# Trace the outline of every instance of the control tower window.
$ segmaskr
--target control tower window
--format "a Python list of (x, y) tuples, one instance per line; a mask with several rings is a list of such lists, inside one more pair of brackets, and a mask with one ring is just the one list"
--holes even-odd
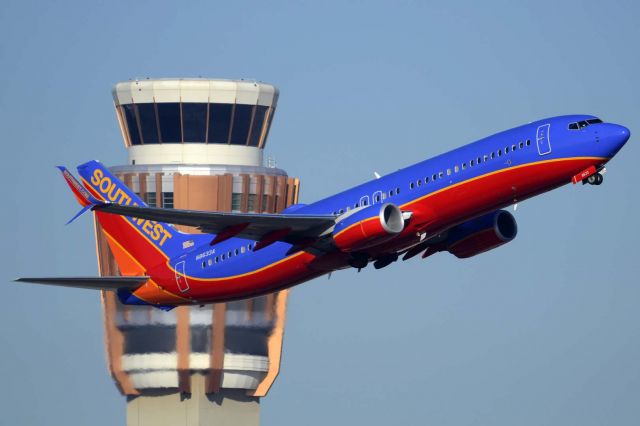
[(249, 145), (256, 147), (258, 146), (264, 123), (266, 113), (268, 108), (267, 106), (257, 105), (255, 112), (251, 132), (249, 138)]
[(274, 115), (274, 111), (275, 111), (273, 107), (269, 107), (271, 108), (268, 108), (267, 117), (267, 121), (265, 125), (266, 126), (265, 135), (263, 141), (263, 146), (268, 137)]
[(133, 104), (126, 104), (122, 105), (125, 117), (128, 130), (132, 145), (140, 145), (141, 141), (139, 133)]
[(182, 103), (182, 116), (183, 124), (184, 142), (192, 143), (193, 142), (205, 142), (207, 113), (207, 103)]
[(236, 145), (246, 145), (252, 118), (254, 106), (250, 105), (237, 104), (235, 107), (232, 132), (231, 136), (230, 143)]
[(217, 143), (224, 144), (228, 143), (228, 139), (232, 114), (233, 104), (211, 104), (209, 110), (209, 119), (208, 142), (211, 143)]
[(240, 211), (241, 207), (242, 194), (240, 193), (232, 193), (232, 197), (231, 208), (232, 211)]
[(150, 207), (157, 207), (157, 201), (156, 192), (147, 192), (146, 195), (146, 204)]
[(181, 143), (182, 141), (180, 117), (180, 103), (158, 103), (157, 106), (161, 137), (163, 143)]
[(173, 192), (163, 192), (162, 195), (162, 206), (165, 208), (173, 208), (174, 206), (174, 201)]
[(155, 105), (152, 103), (144, 103), (142, 104), (137, 104), (136, 107), (138, 111), (138, 115), (143, 142), (145, 144), (152, 144), (159, 143), (158, 126), (157, 126)]

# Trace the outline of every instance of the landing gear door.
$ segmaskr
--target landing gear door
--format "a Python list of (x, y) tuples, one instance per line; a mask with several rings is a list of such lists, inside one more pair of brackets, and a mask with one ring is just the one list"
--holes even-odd
[(545, 155), (551, 153), (551, 148), (549, 136), (550, 124), (545, 124), (538, 127), (536, 135), (537, 147), (539, 155)]
[(178, 288), (183, 293), (189, 290), (189, 286), (185, 271), (185, 261), (180, 261), (175, 264), (175, 277)]

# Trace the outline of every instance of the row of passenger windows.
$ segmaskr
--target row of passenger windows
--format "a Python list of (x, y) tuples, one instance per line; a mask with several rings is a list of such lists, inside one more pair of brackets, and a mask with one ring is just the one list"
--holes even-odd
[(257, 243), (249, 243), (245, 246), (240, 247), (217, 256), (209, 258), (208, 260), (202, 261), (201, 265), (203, 269), (209, 267), (213, 266), (213, 265), (231, 258), (231, 257), (240, 255), (250, 251), (255, 247)]
[(603, 123), (603, 121), (602, 120), (595, 118), (597, 119), (591, 119), (575, 122), (573, 122), (568, 125), (568, 129), (573, 130), (578, 130), (586, 127), (592, 124), (596, 124)]
[[(531, 146), (531, 140), (527, 139), (526, 141), (521, 141), (517, 144), (512, 145), (484, 155), (471, 160), (460, 165), (456, 165), (446, 170), (447, 177), (452, 174), (476, 165), (516, 151), (516, 150)], [(423, 184), (427, 184), (431, 181), (444, 178), (445, 172), (441, 171), (425, 178), (410, 183), (408, 188), (412, 189), (419, 187)], [(373, 194), (373, 202), (376, 203), (383, 201), (388, 197), (390, 198), (400, 194), (400, 188), (396, 188), (387, 192), (379, 191)], [(369, 198), (368, 195), (361, 198), (359, 202), (354, 204), (352, 208), (357, 208), (361, 206), (367, 206)], [(333, 212), (333, 215), (340, 215), (351, 210), (351, 206), (348, 206), (344, 209), (340, 209)]]
[[(389, 190), (388, 192), (376, 191), (372, 196), (374, 204), (383, 201), (388, 197), (390, 198), (394, 196), (400, 194), (400, 188), (396, 187), (395, 189)], [(346, 208), (337, 210), (333, 212), (333, 215), (339, 215), (349, 211), (353, 208), (354, 209), (361, 207), (365, 207), (369, 205), (369, 195), (364, 195), (366, 196), (361, 197), (360, 201), (354, 204), (353, 207), (347, 206)]]
[[(446, 176), (449, 176), (453, 173), (457, 173), (462, 170), (466, 170), (468, 167), (472, 167), (500, 156), (509, 154), (510, 152), (514, 152), (518, 149), (522, 149), (531, 145), (531, 142), (528, 138), (525, 142), (522, 141), (517, 144), (514, 144), (490, 153), (491, 154), (485, 154), (469, 161), (468, 163), (465, 162), (460, 165), (456, 165), (446, 170)], [(415, 183), (410, 181), (409, 188), (413, 189), (422, 185), (423, 183), (428, 184), (430, 180), (433, 181), (444, 178), (445, 174), (444, 170), (424, 178), (424, 180), (418, 179)]]

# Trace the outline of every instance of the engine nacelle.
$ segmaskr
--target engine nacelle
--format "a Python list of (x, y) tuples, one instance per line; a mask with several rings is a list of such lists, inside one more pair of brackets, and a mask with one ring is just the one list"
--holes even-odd
[(504, 210), (499, 210), (480, 217), (463, 223), (451, 229), (445, 242), (445, 250), (459, 258), (468, 258), (500, 246), (513, 240), (517, 234), (517, 224), (514, 217), (508, 212)]
[(403, 215), (398, 206), (390, 203), (380, 205), (372, 205), (347, 216), (335, 225), (333, 233), (333, 238), (337, 247), (344, 251), (348, 252), (360, 250), (378, 245), (394, 237), (404, 229), (404, 220)]

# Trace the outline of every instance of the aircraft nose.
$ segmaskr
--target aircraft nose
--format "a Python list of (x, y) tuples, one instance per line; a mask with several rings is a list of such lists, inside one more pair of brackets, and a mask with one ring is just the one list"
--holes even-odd
[(620, 148), (629, 140), (630, 136), (630, 130), (624, 126), (615, 124), (613, 124), (611, 130), (611, 138), (615, 145)]
[(624, 126), (616, 124), (610, 123), (605, 123), (605, 129), (606, 129), (603, 133), (605, 143), (606, 155), (609, 157), (613, 157), (625, 144), (629, 140), (630, 136), (630, 130)]

